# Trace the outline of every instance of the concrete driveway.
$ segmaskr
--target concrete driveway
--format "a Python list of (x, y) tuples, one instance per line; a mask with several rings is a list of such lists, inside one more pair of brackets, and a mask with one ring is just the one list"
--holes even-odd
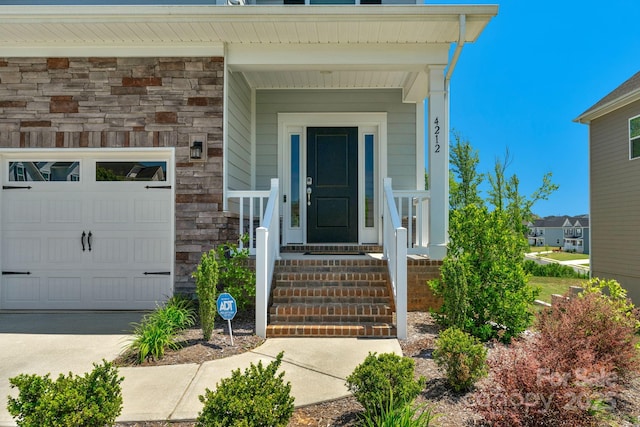
[(16, 424), (6, 410), (8, 394), (16, 396), (18, 391), (10, 389), (8, 379), (22, 373), (43, 375), (49, 372), (54, 379), (61, 373), (67, 374), (71, 371), (75, 374), (80, 375), (91, 370), (94, 363), (98, 363), (103, 359), (112, 360), (123, 350), (130, 338), (131, 322), (139, 322), (144, 313), (138, 312), (69, 312), (65, 313), (0, 313), (0, 426), (12, 426)]

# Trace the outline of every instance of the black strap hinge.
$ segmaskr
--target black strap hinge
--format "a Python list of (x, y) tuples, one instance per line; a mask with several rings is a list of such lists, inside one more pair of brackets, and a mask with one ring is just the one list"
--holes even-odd
[(32, 187), (30, 186), (7, 186), (3, 185), (2, 188), (4, 190), (8, 190), (25, 189), (32, 189)]
[(164, 271), (162, 272), (145, 272), (142, 274), (147, 275), (169, 275), (171, 274), (170, 271)]
[(148, 185), (144, 187), (147, 189), (170, 189), (173, 188), (169, 185), (165, 186), (148, 186)]

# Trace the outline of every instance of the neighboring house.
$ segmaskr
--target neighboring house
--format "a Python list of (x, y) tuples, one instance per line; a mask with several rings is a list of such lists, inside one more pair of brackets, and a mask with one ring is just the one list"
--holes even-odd
[(591, 257), (591, 272), (593, 277), (617, 279), (628, 291), (629, 295), (636, 303), (640, 302), (640, 264), (637, 257), (640, 252), (640, 164), (640, 72), (638, 72), (575, 119), (578, 123), (589, 124), (590, 193)]
[(581, 253), (589, 253), (589, 217), (586, 215), (576, 217), (562, 216), (551, 216), (534, 220), (527, 223), (528, 231), (528, 241), (530, 246), (547, 246), (551, 248), (559, 248), (566, 251), (573, 251)]
[(550, 216), (532, 221), (527, 224), (528, 230), (528, 238), (530, 246), (548, 246), (552, 248), (560, 248), (564, 246), (564, 233), (563, 228), (568, 218), (567, 216)]
[(563, 244), (563, 250), (567, 251), (571, 251), (588, 254), (589, 252), (589, 216), (581, 216), (583, 217), (568, 218), (563, 225), (563, 231), (564, 235)]
[[(425, 255), (436, 262), (445, 256), (448, 237), (449, 84), (464, 44), (476, 41), (497, 10), (497, 6), (400, 4), (403, 0), (361, 1), (316, 1), (260, 0), (206, 5), (177, 1), (172, 5), (120, 5), (105, 1), (103, 5), (37, 5), (37, 1), (21, 0), (22, 6), (0, 6), (0, 169), (4, 189), (0, 195), (1, 260), (0, 309), (147, 309), (174, 292), (194, 292), (193, 274), (203, 252), (222, 242), (237, 241), (239, 233), (251, 234), (250, 250), (256, 256), (259, 311), (266, 309), (274, 263), (282, 245), (371, 244), (384, 247), (397, 300), (398, 316), (406, 309), (406, 252)], [(79, 173), (73, 182), (31, 182), (21, 186), (8, 182), (11, 166), (26, 163), (76, 163)], [(144, 180), (106, 179), (105, 165), (146, 164), (155, 167)], [(428, 152), (430, 191), (424, 192), (424, 158)], [(401, 231), (401, 220), (408, 217), (408, 237)]]

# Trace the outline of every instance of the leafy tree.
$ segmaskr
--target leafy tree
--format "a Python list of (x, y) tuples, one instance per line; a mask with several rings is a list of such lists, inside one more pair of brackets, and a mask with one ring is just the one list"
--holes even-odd
[(528, 276), (524, 269), (524, 252), (527, 246), (522, 219), (530, 217), (533, 204), (537, 201), (545, 198), (558, 187), (550, 182), (550, 174), (545, 175), (542, 186), (529, 199), (519, 192), (517, 175), (506, 180), (505, 173), (510, 161), (508, 150), (504, 160), (497, 160), (492, 174), (487, 175), (490, 187), (488, 198), (491, 208), (482, 200), (478, 189), (485, 176), (477, 172), (479, 156), (469, 143), (457, 135), (451, 150), (451, 161), (455, 184), (452, 188), (449, 230), (450, 238), (448, 254), (443, 262), (441, 279), (429, 282), (432, 288), (444, 301), (437, 318), (444, 327), (454, 326), (483, 340), (498, 338), (506, 342), (530, 325), (532, 318), (529, 307), (538, 293), (528, 285)]
[[(474, 150), (468, 141), (462, 139), (461, 134), (453, 133), (455, 142), (451, 148), (451, 168), (452, 176), (450, 179), (450, 210), (455, 210), (473, 204), (481, 204), (482, 200), (478, 192), (478, 188), (482, 181), (484, 175), (477, 172), (477, 167), (479, 163), (479, 156), (477, 150)], [(458, 180), (454, 179), (457, 175)]]

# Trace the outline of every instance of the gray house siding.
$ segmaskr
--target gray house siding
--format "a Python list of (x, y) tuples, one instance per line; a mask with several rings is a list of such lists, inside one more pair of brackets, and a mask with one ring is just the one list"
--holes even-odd
[(416, 183), (416, 104), (403, 103), (401, 90), (387, 89), (384, 90), (259, 90), (256, 95), (256, 163), (256, 189), (268, 189), (269, 180), (278, 175), (278, 144), (277, 113), (340, 112), (387, 112), (387, 136), (388, 174), (393, 180), (394, 189), (415, 189)]
[(230, 73), (228, 85), (228, 155), (227, 159), (228, 175), (228, 188), (235, 190), (251, 190), (251, 90), (243, 76), (238, 73)]
[(640, 211), (640, 159), (629, 160), (629, 118), (640, 115), (640, 100), (590, 122), (590, 175), (591, 209), (590, 216), (591, 260), (592, 276), (597, 277), (616, 278), (628, 290), (630, 295), (636, 302), (640, 301), (640, 266), (637, 256), (640, 251), (640, 223), (638, 219)]

